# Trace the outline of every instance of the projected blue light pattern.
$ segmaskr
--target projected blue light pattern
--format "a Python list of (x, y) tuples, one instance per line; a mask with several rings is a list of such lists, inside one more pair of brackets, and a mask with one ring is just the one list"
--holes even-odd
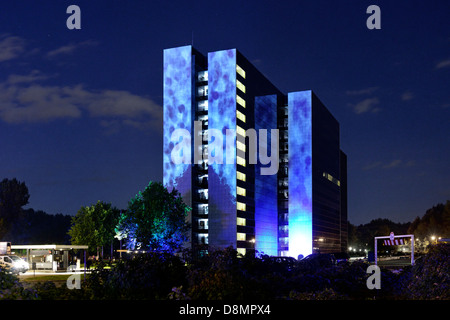
[[(276, 195), (277, 189), (277, 175), (261, 175), (260, 172), (261, 163), (259, 161), (256, 166), (255, 177), (255, 248), (258, 252), (274, 256), (278, 255), (278, 224), (277, 199)], [(255, 97), (255, 129), (258, 133), (260, 129), (267, 129), (267, 140), (269, 144), (271, 140), (270, 136), (271, 130), (277, 128), (277, 95), (270, 95), (268, 96)], [(267, 148), (270, 153), (270, 147), (268, 144)]]
[[(236, 165), (235, 161), (236, 157), (236, 136), (234, 135), (231, 145), (227, 147), (225, 137), (227, 129), (236, 130), (236, 49), (227, 50), (208, 53), (208, 126), (208, 130), (213, 129), (220, 131), (224, 137), (222, 146), (217, 146), (223, 150), (215, 150), (211, 135), (208, 146), (209, 162), (208, 176), (209, 194), (209, 241), (220, 247), (224, 247), (232, 245), (236, 247)], [(211, 156), (216, 156), (219, 151), (223, 151), (223, 159), (222, 163), (211, 163)], [(226, 163), (226, 159), (233, 159), (232, 163)]]
[(288, 93), (288, 124), (289, 136), (288, 140), (289, 158), (288, 176), (289, 190), (289, 214), (288, 218), (289, 238), (289, 248), (288, 255), (296, 258), (301, 254), (305, 256), (312, 253), (312, 106), (311, 91), (302, 91), (298, 92)]
[(163, 147), (163, 182), (170, 192), (174, 187), (179, 191), (187, 205), (191, 206), (191, 165), (187, 163), (176, 164), (172, 162), (171, 155), (175, 145), (180, 141), (171, 141), (172, 132), (177, 129), (184, 129), (191, 134), (192, 120), (192, 98), (193, 94), (192, 89), (193, 74), (192, 61), (192, 50), (191, 45), (164, 50), (163, 103), (164, 130), (163, 135), (164, 142)]

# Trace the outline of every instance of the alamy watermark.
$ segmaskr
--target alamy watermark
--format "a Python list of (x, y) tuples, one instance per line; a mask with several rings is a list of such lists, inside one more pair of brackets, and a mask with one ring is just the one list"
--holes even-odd
[[(235, 129), (225, 129), (225, 136), (220, 129), (209, 128), (207, 134), (208, 142), (208, 150), (202, 142), (206, 134), (202, 128), (202, 121), (194, 121), (194, 155), (193, 159), (194, 163), (200, 164), (207, 159), (208, 165), (215, 164), (236, 164), (236, 155), (234, 149), (243, 151), (248, 155), (248, 164), (257, 164), (259, 158), (260, 164), (269, 166), (260, 168), (260, 175), (273, 175), (277, 173), (279, 168), (279, 129), (270, 129), (270, 156), (268, 153), (268, 129), (259, 129), (258, 132), (254, 129), (249, 129), (245, 130), (245, 136), (236, 133)], [(176, 143), (171, 152), (171, 161), (175, 164), (191, 164), (192, 154), (191, 155), (192, 137), (190, 133), (187, 129), (175, 129), (172, 133), (170, 141)], [(247, 137), (249, 138), (248, 152), (244, 151), (246, 146), (245, 142)], [(225, 143), (225, 153), (224, 150), (224, 141)]]
[(365, 272), (371, 274), (366, 281), (366, 284), (367, 288), (371, 290), (376, 289), (381, 289), (381, 273), (380, 269), (381, 268), (376, 265), (370, 265)]
[(81, 289), (81, 274), (77, 273), (70, 275), (66, 281), (66, 285), (68, 289)]

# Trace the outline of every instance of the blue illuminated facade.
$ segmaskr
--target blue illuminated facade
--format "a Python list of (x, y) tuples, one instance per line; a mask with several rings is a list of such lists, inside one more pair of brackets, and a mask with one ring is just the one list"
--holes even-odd
[(288, 128), (289, 135), (288, 144), (289, 154), (288, 158), (289, 168), (288, 176), (289, 196), (288, 200), (289, 206), (289, 214), (288, 227), (289, 233), (289, 256), (297, 257), (299, 254), (307, 255), (312, 253), (312, 237), (313, 233), (312, 226), (313, 211), (312, 202), (312, 116), (311, 91), (288, 93)]
[[(278, 200), (275, 193), (278, 185), (278, 175), (260, 175), (260, 167), (264, 166), (258, 162), (256, 165), (255, 186), (255, 240), (256, 238), (255, 248), (258, 252), (262, 252), (274, 256), (278, 255), (278, 214), (273, 214), (278, 211)], [(260, 96), (255, 97), (255, 128), (258, 133), (260, 129), (277, 128), (277, 113), (280, 96), (274, 95)], [(267, 141), (271, 141), (270, 136), (271, 132), (268, 130), (268, 136)], [(263, 152), (270, 152), (270, 148), (266, 148)]]
[[(163, 149), (163, 184), (170, 189), (175, 188), (180, 192), (186, 204), (191, 206), (191, 185), (192, 175), (190, 162), (177, 164), (172, 161), (172, 153), (175, 145), (182, 140), (182, 136), (173, 135), (174, 131), (178, 129), (186, 130), (191, 135), (193, 128), (192, 107), (193, 109), (193, 77), (195, 73), (195, 68), (193, 68), (192, 50), (190, 46), (185, 46), (164, 51), (163, 63), (164, 67), (163, 92), (164, 96), (163, 106), (164, 114), (163, 113), (164, 121), (163, 135), (164, 139)], [(191, 154), (183, 154), (184, 150), (180, 150), (180, 157), (184, 156), (191, 160)]]
[(216, 137), (223, 136), (222, 143), (218, 144), (216, 138), (208, 143), (208, 159), (209, 167), (208, 172), (209, 194), (209, 244), (221, 247), (236, 246), (237, 242), (236, 205), (236, 139), (235, 133), (227, 142), (227, 130), (236, 130), (236, 49), (208, 53), (208, 118), (209, 134), (213, 129), (217, 131)]
[(164, 50), (163, 100), (164, 114), (164, 153), (163, 158), (164, 184), (170, 190), (175, 187), (192, 210), (188, 218), (192, 228), (189, 245), (201, 254), (215, 248), (235, 247), (242, 254), (255, 253), (276, 256), (305, 256), (315, 251), (330, 252), (345, 250), (347, 234), (346, 175), (346, 155), (340, 150), (339, 124), (312, 91), (291, 92), (286, 95), (279, 90), (236, 49), (222, 50), (202, 55), (190, 45)]

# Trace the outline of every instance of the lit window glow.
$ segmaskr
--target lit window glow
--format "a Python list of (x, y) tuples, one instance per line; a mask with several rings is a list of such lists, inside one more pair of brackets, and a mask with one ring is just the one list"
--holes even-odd
[(241, 77), (245, 79), (246, 74), (244, 70), (238, 65), (236, 63), (236, 71)]
[(246, 220), (247, 219), (238, 217), (237, 220), (237, 225), (240, 226), (246, 226)]
[(237, 210), (244, 211), (246, 211), (246, 205), (245, 203), (237, 202), (236, 205)]
[(237, 187), (237, 194), (242, 196), (246, 196), (246, 189), (242, 188), (238, 186)]
[(244, 94), (246, 91), (246, 89), (244, 84), (243, 84), (238, 80), (236, 80), (236, 84), (237, 88), (243, 92)]
[[(239, 156), (237, 156), (237, 164), (245, 167), (246, 166), (246, 162), (245, 159)], [(245, 148), (245, 145), (244, 146)]]
[(237, 139), (236, 144), (237, 149), (241, 150), (241, 151), (245, 152), (246, 150), (245, 144), (238, 140)]
[(244, 129), (237, 125), (236, 128), (236, 133), (243, 137), (247, 136), (246, 135), (246, 131)]
[(244, 114), (241, 112), (237, 110), (236, 111), (236, 115), (238, 119), (245, 123), (246, 122), (246, 118)]
[(237, 103), (243, 107), (245, 108), (246, 107), (246, 103), (245, 100), (238, 95), (237, 94), (236, 99)]
[(237, 172), (237, 179), (245, 182), (246, 180), (246, 176), (245, 174), (238, 171)]

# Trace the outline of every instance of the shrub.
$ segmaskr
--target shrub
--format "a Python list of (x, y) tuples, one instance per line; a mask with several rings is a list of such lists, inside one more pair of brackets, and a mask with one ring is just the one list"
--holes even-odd
[(412, 299), (439, 300), (450, 300), (450, 290), (449, 286), (450, 282), (450, 244), (442, 243), (430, 247), (429, 252), (421, 259), (417, 260), (416, 265), (412, 268), (410, 277), (408, 282), (406, 285), (406, 290), (405, 294), (407, 298)]
[(135, 257), (129, 260), (123, 260), (110, 268), (112, 269), (106, 269), (104, 265), (100, 265), (98, 269), (92, 272), (82, 286), (82, 290), (84, 290), (84, 296), (90, 299), (165, 299), (173, 287), (181, 286), (185, 284), (185, 268), (182, 262), (178, 257), (165, 253), (147, 253)]
[(25, 289), (19, 281), (16, 275), (12, 274), (6, 270), (0, 267), (0, 300), (32, 300), (37, 299), (37, 295), (34, 289)]

